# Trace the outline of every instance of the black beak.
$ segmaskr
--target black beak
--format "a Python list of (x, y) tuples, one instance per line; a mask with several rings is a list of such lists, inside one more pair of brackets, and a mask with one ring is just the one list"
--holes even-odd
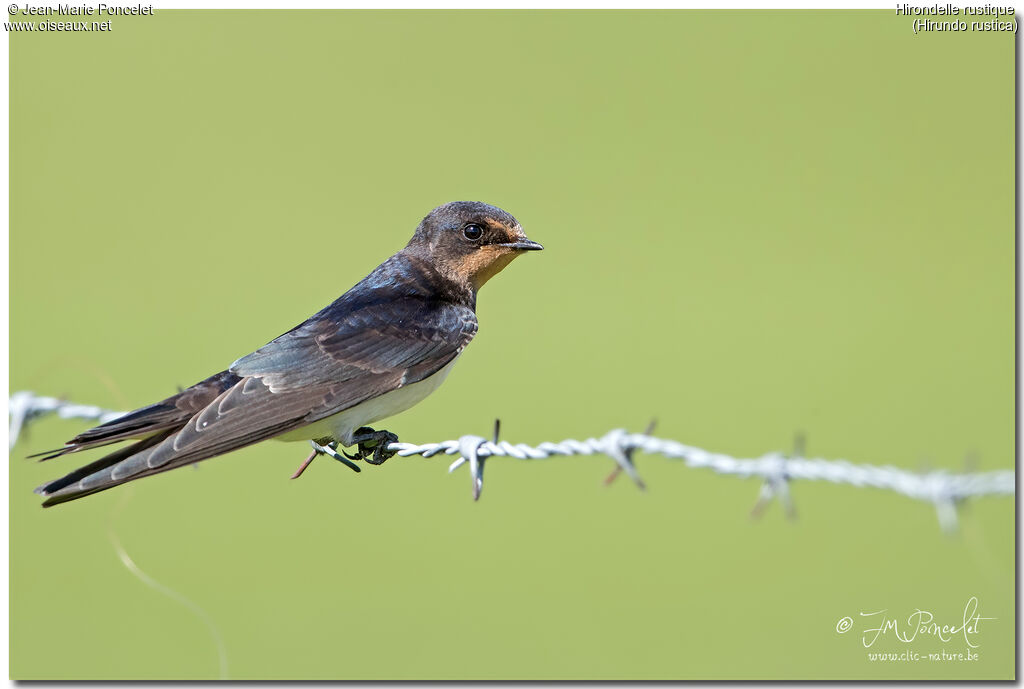
[(503, 243), (502, 246), (521, 251), (530, 251), (541, 250), (545, 247), (538, 243), (528, 239), (523, 239), (513, 242)]

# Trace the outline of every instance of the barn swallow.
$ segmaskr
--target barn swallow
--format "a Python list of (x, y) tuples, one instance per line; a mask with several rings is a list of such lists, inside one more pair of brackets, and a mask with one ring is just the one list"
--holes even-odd
[[(544, 248), (527, 238), (516, 219), (504, 210), (479, 202), (452, 202), (434, 209), (422, 220), (408, 244), (326, 308), (256, 351), (235, 361), (230, 367), (162, 401), (141, 408), (79, 434), (57, 450), (45, 454), (44, 460), (125, 440), (134, 442), (35, 490), (46, 498), (44, 507), (80, 498), (131, 481), (217, 456), (270, 438), (314, 441), (314, 447), (358, 469), (348, 460), (359, 459), (378, 465), (394, 454), (386, 448), (398, 436), (367, 426), (412, 407), (439, 387), (478, 329), (475, 307), (478, 289), (520, 254)], [(334, 451), (338, 444), (359, 447), (354, 455), (342, 455)]]

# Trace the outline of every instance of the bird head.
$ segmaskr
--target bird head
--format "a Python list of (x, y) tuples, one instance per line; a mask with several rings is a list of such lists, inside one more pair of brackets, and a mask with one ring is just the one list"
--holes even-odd
[(446, 204), (434, 209), (422, 220), (407, 248), (428, 259), (441, 273), (462, 284), (467, 284), (476, 290), (505, 267), (515, 258), (524, 252), (544, 249), (542, 245), (527, 238), (519, 224), (513, 216), (502, 209), (480, 202), (457, 201)]

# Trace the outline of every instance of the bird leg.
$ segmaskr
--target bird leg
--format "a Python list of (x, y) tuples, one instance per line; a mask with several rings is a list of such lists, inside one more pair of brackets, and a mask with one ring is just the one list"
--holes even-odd
[(313, 450), (296, 472), (290, 477), (293, 479), (300, 477), (312, 461), (321, 454), (326, 455), (342, 463), (350, 468), (357, 473), (361, 471), (360, 467), (351, 462), (345, 453), (337, 451), (337, 441), (330, 440), (329, 438), (322, 438), (318, 443), (315, 439), (310, 441)]
[(290, 478), (292, 479), (296, 479), (300, 477), (315, 458), (318, 454), (317, 450), (313, 450), (307, 457), (297, 470), (293, 474)]
[(383, 464), (386, 460), (395, 455), (396, 451), (387, 450), (388, 445), (398, 441), (398, 436), (388, 431), (377, 431), (369, 427), (360, 427), (352, 437), (353, 443), (357, 443), (358, 447), (355, 453), (351, 455), (343, 452), (348, 459), (357, 460), (362, 459), (373, 465)]

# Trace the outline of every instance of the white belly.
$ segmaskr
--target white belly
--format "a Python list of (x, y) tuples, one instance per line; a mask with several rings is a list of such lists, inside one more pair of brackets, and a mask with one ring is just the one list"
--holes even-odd
[(407, 385), (364, 402), (334, 415), (278, 436), (274, 439), (286, 441), (303, 441), (332, 436), (346, 446), (350, 445), (352, 433), (359, 428), (395, 415), (410, 408), (427, 397), (441, 385), (458, 359), (458, 355), (450, 363), (433, 375), (421, 381)]

